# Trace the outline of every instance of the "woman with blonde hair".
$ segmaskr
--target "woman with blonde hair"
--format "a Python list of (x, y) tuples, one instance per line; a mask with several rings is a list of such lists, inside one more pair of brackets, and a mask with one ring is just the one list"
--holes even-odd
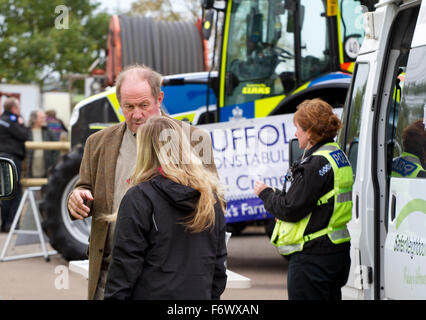
[(255, 183), (254, 191), (263, 200), (265, 209), (278, 219), (270, 241), (278, 248), (281, 254), (289, 258), (288, 279), (287, 283), (289, 299), (341, 300), (341, 289), (347, 281), (350, 265), (350, 237), (346, 224), (351, 220), (352, 206), (351, 200), (353, 179), (351, 166), (346, 156), (333, 140), (342, 125), (329, 104), (320, 99), (307, 100), (300, 104), (294, 118), (299, 147), (306, 150), (301, 159), (289, 170), (291, 185), (288, 191), (276, 191), (259, 181)]
[(105, 299), (219, 299), (226, 286), (226, 258), (224, 204), (223, 197), (218, 177), (205, 169), (200, 159), (193, 153), (188, 139), (180, 126), (172, 118), (155, 116), (148, 119), (146, 123), (137, 130), (137, 161), (135, 170), (130, 182), (132, 186), (122, 199), (116, 219), (111, 262), (108, 272), (105, 290)]

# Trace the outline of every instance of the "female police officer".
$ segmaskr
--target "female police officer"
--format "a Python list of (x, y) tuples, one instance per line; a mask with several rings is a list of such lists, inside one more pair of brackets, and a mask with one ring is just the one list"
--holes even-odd
[(347, 158), (333, 140), (341, 126), (341, 122), (333, 112), (329, 104), (320, 99), (307, 100), (300, 104), (294, 118), (299, 147), (306, 150), (301, 159), (291, 167), (291, 185), (288, 191), (277, 192), (260, 181), (255, 182), (254, 192), (263, 200), (265, 209), (277, 218), (271, 241), (278, 249), (280, 253), (289, 257), (288, 282), (288, 299), (318, 299), (337, 300), (341, 299), (341, 289), (346, 283), (350, 267), (350, 237), (346, 224), (351, 218), (352, 205), (351, 194), (353, 181), (352, 170)]

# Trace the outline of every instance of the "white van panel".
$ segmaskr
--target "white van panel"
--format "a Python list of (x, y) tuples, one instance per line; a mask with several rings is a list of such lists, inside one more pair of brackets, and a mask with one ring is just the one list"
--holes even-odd
[[(374, 243), (374, 219), (373, 194), (371, 178), (371, 138), (370, 129), (373, 125), (373, 112), (371, 111), (372, 97), (375, 90), (374, 86), (367, 86), (361, 113), (361, 119), (356, 175), (353, 187), (353, 203), (352, 220), (348, 223), (348, 227), (351, 237), (351, 267), (348, 280), (346, 285), (342, 291), (342, 295), (344, 299), (371, 299), (373, 294), (371, 285), (368, 280), (368, 276), (367, 269), (374, 267), (374, 247), (368, 244)], [(377, 77), (379, 73), (377, 69), (377, 51), (369, 54), (358, 57), (357, 63), (369, 63), (369, 81), (373, 81)], [(357, 195), (359, 198), (359, 218), (356, 218), (356, 205), (355, 203)]]
[(416, 47), (424, 45), (426, 45), (426, 36), (425, 38), (426, 32), (426, 2), (422, 0), (420, 11), (418, 16), (417, 23), (415, 31), (412, 42), (412, 47)]
[(388, 233), (385, 244), (384, 262), (385, 282), (385, 297), (393, 299), (426, 299), (426, 184), (426, 179), (402, 178), (391, 178), (389, 210), (390, 212), (392, 208), (392, 196), (395, 196), (395, 217), (392, 221), (389, 213), (389, 224)]

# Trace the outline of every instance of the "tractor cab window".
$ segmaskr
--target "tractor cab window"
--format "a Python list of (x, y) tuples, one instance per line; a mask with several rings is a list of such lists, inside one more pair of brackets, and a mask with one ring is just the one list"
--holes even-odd
[(234, 0), (232, 4), (228, 30), (225, 34), (227, 45), (226, 53), (225, 98), (224, 105), (232, 105), (289, 92), (294, 88), (294, 74), (295, 70), (294, 49), (293, 11), (286, 9), (286, 1), (280, 0)]
[(301, 82), (305, 82), (310, 80), (329, 70), (330, 66), (330, 55), (327, 28), (326, 13), (323, 1), (302, 0), (300, 3), (300, 21), (301, 33), (300, 37), (301, 41), (301, 61), (300, 72)]
[(364, 23), (363, 12), (369, 9), (363, 8), (360, 1), (352, 0), (342, 0), (340, 3), (340, 40), (343, 45), (343, 61), (340, 62), (344, 63), (351, 62), (355, 60), (358, 54), (362, 41), (364, 37)]

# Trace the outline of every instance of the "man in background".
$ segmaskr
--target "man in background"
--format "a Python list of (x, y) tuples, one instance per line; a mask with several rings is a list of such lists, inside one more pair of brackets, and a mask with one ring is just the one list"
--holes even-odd
[[(37, 178), (46, 178), (50, 168), (56, 165), (60, 151), (54, 150), (48, 150), (36, 149), (34, 150), (28, 150), (26, 159), (27, 163), (27, 168), (26, 172), (28, 177)], [(46, 121), (46, 116), (44, 112), (40, 110), (35, 110), (31, 112), (29, 122), (29, 140), (38, 142), (49, 141), (57, 141), (54, 133), (48, 129)]]
[(10, 96), (4, 103), (4, 111), (0, 118), (0, 156), (13, 160), (16, 166), (18, 173), (17, 190), (17, 194), (15, 198), (7, 201), (2, 201), (1, 224), (1, 232), (9, 232), (12, 223), (20, 202), (22, 195), (20, 183), (21, 169), (22, 162), (25, 157), (25, 141), (28, 140), (28, 130), (24, 125), (24, 121), (20, 114), (20, 103), (18, 99)]
[(48, 129), (50, 129), (55, 135), (57, 141), (61, 141), (61, 136), (66, 136), (68, 132), (68, 131), (62, 120), (56, 117), (56, 111), (54, 110), (47, 110), (46, 113), (46, 120)]

